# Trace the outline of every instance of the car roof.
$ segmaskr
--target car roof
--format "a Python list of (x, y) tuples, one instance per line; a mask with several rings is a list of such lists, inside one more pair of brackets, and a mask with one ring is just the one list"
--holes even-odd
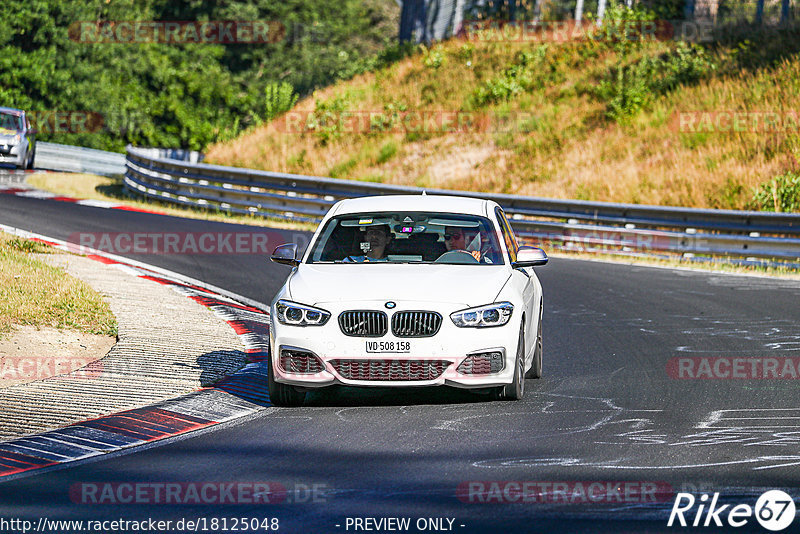
[(390, 195), (361, 197), (343, 200), (337, 203), (331, 211), (331, 216), (354, 213), (398, 211), (426, 211), (448, 213), (468, 214), (486, 216), (489, 211), (490, 204), (494, 205), (494, 202), (483, 199), (442, 195), (434, 195)]
[(24, 112), (23, 110), (16, 109), (14, 108), (0, 107), (0, 113), (5, 113), (17, 116), (21, 116)]

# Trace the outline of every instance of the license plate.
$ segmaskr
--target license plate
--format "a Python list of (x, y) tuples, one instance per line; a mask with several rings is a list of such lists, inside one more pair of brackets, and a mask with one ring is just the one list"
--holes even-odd
[(410, 353), (410, 341), (366, 341), (366, 353)]

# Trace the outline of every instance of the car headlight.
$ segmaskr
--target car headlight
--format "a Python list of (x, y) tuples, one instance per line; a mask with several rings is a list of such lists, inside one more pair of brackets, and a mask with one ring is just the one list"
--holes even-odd
[(509, 302), (499, 302), (491, 304), (467, 309), (455, 312), (450, 315), (452, 321), (458, 327), (492, 327), (505, 325), (511, 318), (514, 306)]
[(330, 313), (324, 310), (286, 300), (279, 300), (275, 305), (277, 320), (282, 324), (296, 326), (322, 326), (327, 322), (331, 315)]

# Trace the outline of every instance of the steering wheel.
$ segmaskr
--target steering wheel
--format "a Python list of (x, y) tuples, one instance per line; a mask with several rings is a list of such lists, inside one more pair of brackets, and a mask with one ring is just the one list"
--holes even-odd
[(439, 256), (433, 263), (469, 264), (474, 264), (481, 263), (472, 254), (464, 250), (451, 250), (453, 251), (448, 251)]

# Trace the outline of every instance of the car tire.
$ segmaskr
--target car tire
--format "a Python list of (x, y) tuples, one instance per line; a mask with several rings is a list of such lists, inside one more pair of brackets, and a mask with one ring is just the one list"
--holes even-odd
[(34, 169), (35, 152), (35, 148), (31, 153), (26, 166), (24, 167), (27, 169)]
[(292, 407), (301, 406), (305, 399), (306, 393), (298, 391), (292, 386), (276, 382), (274, 378), (272, 356), (268, 360), (268, 391), (271, 403), (275, 406)]
[(524, 395), (525, 380), (524, 373), (524, 360), (525, 348), (524, 339), (524, 326), (521, 326), (515, 363), (515, 370), (513, 382), (497, 389), (496, 398), (500, 400), (510, 401), (515, 400), (520, 400)]
[(540, 315), (537, 330), (537, 339), (535, 351), (531, 367), (525, 375), (525, 378), (534, 379), (542, 378), (542, 368), (543, 364), (542, 359), (543, 355), (542, 326), (542, 315), (540, 309)]

